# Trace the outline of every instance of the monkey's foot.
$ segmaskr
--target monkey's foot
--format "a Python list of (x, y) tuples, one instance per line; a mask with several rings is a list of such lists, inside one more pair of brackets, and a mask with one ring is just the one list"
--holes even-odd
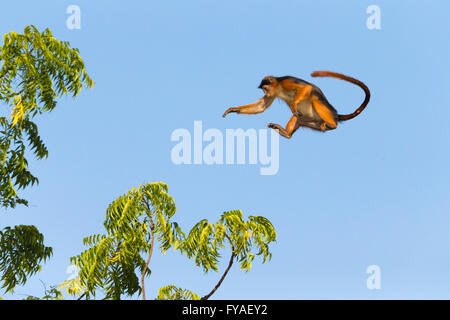
[(271, 123), (270, 124), (269, 122), (268, 127), (272, 129), (277, 130), (278, 133), (282, 136), (289, 139), (291, 138), (292, 134), (290, 134), (281, 126), (277, 124)]
[(280, 130), (283, 129), (280, 125), (272, 123), (270, 123), (266, 126), (268, 126), (268, 128), (276, 129)]

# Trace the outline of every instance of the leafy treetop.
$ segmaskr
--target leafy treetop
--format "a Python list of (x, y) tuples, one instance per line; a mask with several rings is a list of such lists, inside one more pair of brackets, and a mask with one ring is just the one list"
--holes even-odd
[(94, 84), (85, 69), (84, 63), (79, 54), (79, 50), (71, 47), (69, 43), (55, 39), (49, 29), (40, 32), (33, 26), (27, 26), (22, 35), (12, 31), (3, 36), (3, 43), (0, 47), (0, 101), (11, 108), (10, 117), (0, 115), (0, 206), (7, 207), (13, 207), (17, 204), (27, 204), (26, 200), (19, 197), (16, 191), (38, 182), (37, 178), (27, 169), (28, 162), (25, 157), (26, 143), (37, 159), (42, 159), (48, 156), (48, 151), (39, 135), (37, 125), (31, 120), (36, 116), (44, 112), (52, 111), (56, 106), (57, 99), (64, 95), (70, 94), (74, 97), (78, 95), (84, 85), (89, 88)]

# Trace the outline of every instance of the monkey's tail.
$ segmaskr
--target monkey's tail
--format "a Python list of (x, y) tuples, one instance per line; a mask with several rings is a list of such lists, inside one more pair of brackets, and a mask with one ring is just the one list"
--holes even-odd
[(343, 121), (352, 119), (357, 116), (362, 112), (369, 102), (370, 98), (370, 91), (368, 87), (362, 82), (358, 80), (348, 76), (339, 73), (328, 71), (316, 71), (310, 74), (313, 77), (331, 77), (347, 81), (359, 86), (364, 90), (365, 94), (365, 98), (362, 104), (353, 113), (346, 115), (338, 115), (339, 121)]

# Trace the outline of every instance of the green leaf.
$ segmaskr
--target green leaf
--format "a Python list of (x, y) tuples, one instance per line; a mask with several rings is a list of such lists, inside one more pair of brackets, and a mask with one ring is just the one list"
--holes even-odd
[(158, 291), (158, 295), (156, 299), (157, 300), (200, 300), (200, 297), (196, 294), (194, 292), (171, 285), (160, 288)]
[(16, 285), (23, 285), (29, 277), (35, 274), (41, 270), (41, 263), (46, 261), (53, 253), (53, 248), (44, 246), (44, 238), (35, 226), (18, 225), (13, 228), (7, 227), (0, 231), (0, 281), (6, 292), (10, 292), (14, 289)]

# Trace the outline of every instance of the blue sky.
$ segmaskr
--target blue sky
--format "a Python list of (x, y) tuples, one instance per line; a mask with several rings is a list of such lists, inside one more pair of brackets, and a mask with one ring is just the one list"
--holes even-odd
[[(250, 273), (244, 273), (235, 265), (213, 299), (450, 299), (450, 214), (449, 125), (450, 45), (448, 39), (450, 2), (446, 1), (381, 0), (323, 1), (132, 1), (16, 1), (2, 2), (1, 33), (22, 31), (26, 25), (33, 24), (40, 29), (49, 27), (56, 38), (68, 41), (80, 50), (88, 71), (96, 83), (94, 89), (84, 91), (77, 99), (63, 98), (53, 112), (39, 119), (40, 132), (50, 151), (48, 160), (31, 162), (30, 167), (40, 179), (40, 185), (24, 192), (31, 205), (1, 213), (0, 227), (21, 224), (35, 224), (56, 252), (40, 273), (25, 286), (16, 288), (16, 299), (24, 294), (43, 295), (41, 280), (48, 285), (60, 284), (68, 277), (69, 258), (83, 250), (82, 237), (101, 232), (107, 204), (128, 190), (145, 182), (165, 181), (179, 209), (173, 219), (186, 231), (204, 217), (214, 222), (224, 210), (241, 209), (245, 215), (263, 215), (272, 221), (278, 233), (278, 242), (272, 246), (273, 259), (265, 265), (256, 260)], [(228, 128), (265, 128), (269, 121), (285, 125), (291, 113), (283, 103), (276, 102), (263, 114), (248, 116), (231, 114), (225, 120), (221, 116), (226, 108), (256, 101), (263, 93), (256, 88), (264, 75), (292, 75), (317, 84), (340, 113), (351, 113), (360, 103), (364, 96), (359, 88), (335, 79), (311, 79), (309, 75), (313, 70), (331, 70), (353, 76), (365, 82), (373, 92), (370, 104), (360, 116), (325, 134), (300, 129), (289, 141), (280, 137), (280, 167), (277, 175), (261, 176), (256, 165), (174, 165), (171, 160), (171, 133), (178, 128), (193, 130), (194, 120), (202, 120), (204, 128), (216, 128), (224, 132)], [(190, 261), (177, 253), (154, 254), (151, 264), (152, 275), (146, 283), (147, 296), (154, 297), (161, 286), (174, 284), (204, 295), (211, 289), (220, 277), (218, 273), (205, 274)], [(71, 3), (81, 7), (81, 30), (66, 29), (66, 9)], [(367, 290), (366, 267), (377, 264), (381, 270), (381, 290)], [(381, 7), (381, 30), (368, 30), (366, 8), (373, 4)], [(224, 250), (224, 263), (228, 262), (229, 250)]]

